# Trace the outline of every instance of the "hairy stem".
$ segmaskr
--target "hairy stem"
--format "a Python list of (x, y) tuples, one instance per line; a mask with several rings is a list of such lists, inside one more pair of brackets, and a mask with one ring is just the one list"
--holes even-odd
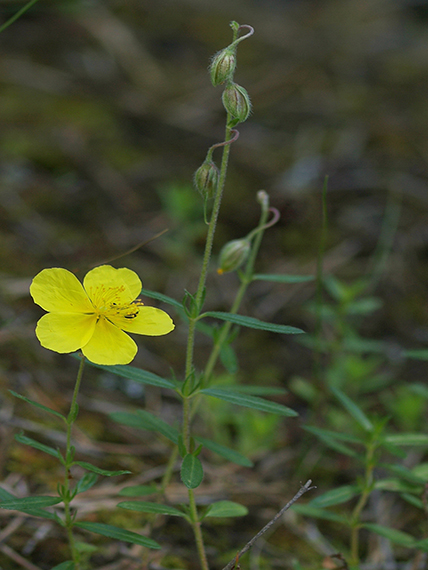
[(68, 537), (70, 550), (75, 566), (75, 570), (79, 570), (80, 566), (79, 561), (79, 554), (76, 549), (75, 542), (72, 529), (74, 520), (71, 510), (70, 504), (72, 500), (70, 486), (70, 478), (71, 480), (70, 468), (73, 462), (74, 455), (71, 444), (72, 428), (78, 412), (77, 398), (82, 378), (85, 361), (85, 358), (82, 354), (75, 385), (70, 410), (67, 420), (66, 448), (65, 455), (65, 472), (63, 497), (65, 518), (65, 525)]

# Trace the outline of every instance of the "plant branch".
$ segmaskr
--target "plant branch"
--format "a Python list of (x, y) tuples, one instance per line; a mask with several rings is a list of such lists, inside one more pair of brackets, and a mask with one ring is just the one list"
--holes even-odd
[[(237, 557), (238, 559), (249, 550), (260, 537), (267, 532), (276, 521), (306, 492), (316, 488), (316, 486), (311, 486), (313, 481), (308, 480), (288, 503), (274, 516), (272, 520), (267, 523), (246, 545), (242, 548)], [(232, 570), (236, 563), (236, 557), (226, 565), (222, 570)]]

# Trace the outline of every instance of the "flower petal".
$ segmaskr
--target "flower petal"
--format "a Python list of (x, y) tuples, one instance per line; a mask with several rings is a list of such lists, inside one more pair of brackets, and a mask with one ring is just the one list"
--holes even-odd
[(136, 273), (126, 268), (117, 269), (108, 265), (104, 265), (95, 268), (87, 273), (83, 281), (84, 287), (88, 295), (95, 305), (95, 306), (100, 307), (104, 305), (106, 301), (113, 301), (119, 305), (130, 303), (136, 299), (142, 290), (142, 285), (141, 281)]
[(94, 310), (87, 295), (84, 290), (82, 285), (73, 273), (63, 268), (50, 268), (43, 270), (35, 276), (30, 287), (30, 293), (33, 298), (34, 302), (47, 311), (77, 313), (87, 313)]
[(67, 353), (75, 351), (87, 344), (94, 332), (96, 321), (95, 315), (87, 315), (72, 313), (47, 313), (38, 322), (36, 328), (36, 334), (42, 346), (59, 353)]
[(128, 332), (152, 336), (157, 336), (164, 335), (172, 331), (175, 326), (169, 315), (165, 312), (157, 308), (144, 306), (138, 306), (138, 312), (137, 316), (133, 318), (128, 318), (123, 316), (111, 317), (109, 314), (109, 319), (120, 328), (125, 331)]
[(98, 321), (93, 335), (87, 344), (82, 349), (83, 354), (92, 362), (96, 364), (106, 365), (127, 364), (132, 361), (138, 351), (137, 346), (133, 340), (125, 333), (104, 318), (102, 316)]

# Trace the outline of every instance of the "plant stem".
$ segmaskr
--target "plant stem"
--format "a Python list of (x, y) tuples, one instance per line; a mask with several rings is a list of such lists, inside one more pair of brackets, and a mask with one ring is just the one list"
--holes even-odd
[(190, 513), (197, 549), (202, 569), (203, 570), (209, 570), (201, 529), (201, 524), (198, 518), (197, 510), (195, 500), (194, 493), (192, 489), (188, 489)]
[(375, 463), (374, 459), (374, 455), (376, 447), (376, 443), (372, 441), (367, 448), (366, 463), (366, 467), (363, 490), (359, 500), (352, 513), (351, 520), (351, 525), (352, 529), (351, 534), (351, 565), (359, 565), (359, 530), (361, 525), (360, 522), (360, 515), (369, 497), (373, 487), (373, 471)]
[(72, 428), (78, 412), (77, 398), (82, 378), (85, 361), (85, 357), (82, 355), (78, 371), (69, 414), (67, 418), (66, 453), (65, 454), (65, 474), (63, 490), (63, 497), (65, 517), (65, 525), (68, 537), (70, 550), (75, 566), (75, 570), (79, 570), (80, 566), (79, 561), (79, 554), (76, 549), (75, 542), (72, 530), (73, 526), (74, 518), (71, 512), (70, 504), (72, 499), (70, 488), (70, 468), (73, 462), (74, 455), (74, 451), (71, 444)]
[[(244, 272), (241, 276), (241, 284), (238, 290), (229, 314), (236, 314), (239, 309), (240, 305), (248, 287), (252, 280), (254, 272), (254, 266), (263, 236), (265, 230), (261, 229), (255, 236), (248, 261)], [(206, 366), (204, 374), (204, 385), (206, 386), (208, 383), (224, 342), (227, 338), (233, 323), (228, 322), (223, 325), (217, 340), (214, 345)], [(269, 214), (269, 209), (266, 207), (262, 207), (262, 211), (258, 226), (258, 228), (262, 228), (266, 224)]]
[(39, 0), (31, 0), (25, 5), (0, 27), (0, 33), (3, 31), (18, 19), (30, 8)]
[[(214, 201), (213, 208), (209, 225), (202, 264), (201, 272), (196, 293), (194, 299), (195, 314), (189, 315), (189, 324), (186, 355), (185, 376), (185, 380), (189, 379), (193, 371), (193, 363), (195, 332), (196, 323), (201, 311), (206, 281), (212, 250), (216, 226), (220, 209), (221, 201), (225, 182), (230, 151), (230, 145), (227, 144), (223, 146), (223, 150), (219, 181)], [(183, 408), (183, 441), (187, 450), (189, 449), (190, 437), (190, 401), (188, 397), (184, 397)], [(225, 142), (231, 141), (232, 136), (232, 127), (226, 126)], [(231, 118), (229, 114), (227, 116), (227, 125), (229, 125)]]

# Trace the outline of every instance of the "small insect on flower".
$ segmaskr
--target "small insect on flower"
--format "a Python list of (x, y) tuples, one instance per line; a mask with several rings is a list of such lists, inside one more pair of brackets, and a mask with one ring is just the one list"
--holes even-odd
[(138, 351), (137, 344), (125, 333), (133, 333), (151, 336), (165, 335), (174, 329), (173, 322), (167, 313), (157, 308), (144, 306), (143, 302), (137, 298), (142, 288), (141, 281), (136, 273), (126, 268), (115, 269), (107, 264), (89, 271), (81, 284), (74, 274), (63, 268), (44, 269), (33, 279), (30, 289), (33, 301), (48, 312), (37, 323), (36, 334), (42, 346), (58, 353), (69, 353), (81, 349), (84, 356), (94, 363), (106, 365), (127, 364), (132, 361)]

